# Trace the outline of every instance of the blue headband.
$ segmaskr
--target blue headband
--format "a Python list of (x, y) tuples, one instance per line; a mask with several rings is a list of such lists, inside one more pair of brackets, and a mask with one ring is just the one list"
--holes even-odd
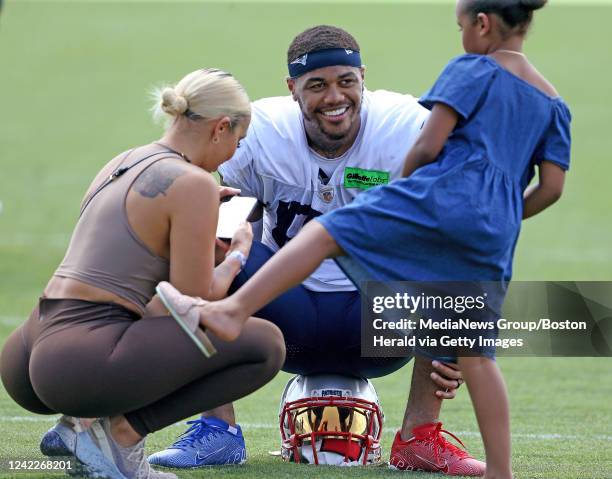
[(362, 67), (360, 53), (349, 49), (339, 48), (332, 49), (327, 49), (310, 52), (299, 57), (291, 62), (288, 66), (289, 76), (295, 78), (313, 70), (325, 67), (343, 65), (357, 67)]

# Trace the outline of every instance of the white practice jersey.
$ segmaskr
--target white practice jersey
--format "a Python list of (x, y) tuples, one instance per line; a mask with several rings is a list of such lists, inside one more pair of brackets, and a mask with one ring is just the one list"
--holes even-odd
[[(295, 236), (305, 223), (316, 217), (350, 203), (358, 194), (373, 186), (386, 183), (399, 177), (407, 153), (416, 139), (429, 113), (413, 96), (380, 90), (371, 92), (366, 90), (363, 97), (360, 132), (352, 148), (336, 160), (331, 170), (322, 166), (308, 145), (301, 112), (297, 103), (289, 96), (260, 99), (252, 104), (252, 119), (246, 138), (242, 140), (236, 154), (218, 169), (226, 185), (242, 189), (242, 195), (257, 197), (265, 206), (263, 225), (262, 242), (275, 251)], [(332, 260), (326, 260), (303, 284), (312, 291), (350, 291), (356, 288)]]

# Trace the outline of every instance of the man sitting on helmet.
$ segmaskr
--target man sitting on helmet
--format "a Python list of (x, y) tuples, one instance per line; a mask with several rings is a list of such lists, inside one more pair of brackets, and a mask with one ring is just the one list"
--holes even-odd
[[(339, 28), (324, 25), (308, 29), (295, 37), (288, 50), (288, 86), (291, 96), (261, 99), (252, 104), (252, 119), (248, 133), (233, 158), (219, 169), (224, 184), (241, 189), (244, 196), (255, 196), (264, 206), (262, 241), (254, 243), (247, 263), (235, 282), (236, 289), (311, 219), (349, 203), (362, 191), (398, 178), (405, 158), (429, 114), (412, 96), (385, 91), (367, 91), (364, 86), (364, 74), (358, 42), (349, 33)], [(274, 322), (284, 333), (287, 355), (283, 370), (303, 376), (330, 374), (345, 376), (335, 381), (360, 384), (358, 391), (368, 391), (367, 381), (352, 378), (373, 378), (390, 374), (405, 365), (411, 358), (367, 358), (360, 355), (360, 296), (354, 285), (332, 260), (327, 260), (306, 282), (284, 294), (255, 315)], [(417, 464), (419, 469), (439, 472), (441, 459), (448, 465), (447, 473), (453, 474), (455, 463), (469, 461), (473, 470), (484, 472), (485, 465), (444, 440), (438, 420), (442, 400), (453, 398), (462, 380), (460, 372), (447, 365), (416, 356), (408, 404), (401, 429), (395, 437), (391, 462), (400, 469), (406, 464)], [(207, 465), (245, 462), (246, 454), (242, 433), (235, 421), (233, 406), (230, 404), (205, 413), (176, 444), (148, 458), (152, 464), (170, 467), (197, 467)], [(315, 379), (304, 377), (292, 380), (286, 393)], [(297, 418), (317, 420), (314, 411), (300, 414)], [(363, 462), (363, 457), (351, 453), (346, 462)], [(344, 389), (327, 383), (318, 390)], [(381, 419), (377, 427), (378, 438), (383, 424)]]

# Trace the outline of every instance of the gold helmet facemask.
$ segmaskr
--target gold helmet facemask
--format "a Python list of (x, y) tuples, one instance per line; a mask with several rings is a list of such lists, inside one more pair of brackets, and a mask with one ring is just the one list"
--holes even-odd
[(360, 398), (333, 396), (304, 398), (285, 404), (281, 412), (281, 432), (283, 448), (285, 459), (300, 462), (304, 459), (301, 451), (303, 447), (311, 447), (314, 463), (319, 464), (318, 452), (331, 452), (343, 455), (345, 462), (360, 462), (365, 465), (375, 456), (380, 453), (380, 440), (382, 425), (382, 412), (377, 404)]

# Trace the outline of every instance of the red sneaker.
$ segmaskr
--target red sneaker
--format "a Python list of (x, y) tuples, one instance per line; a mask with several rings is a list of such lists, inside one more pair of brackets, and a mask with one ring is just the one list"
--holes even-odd
[(475, 476), (479, 477), (485, 474), (486, 464), (473, 458), (466, 450), (459, 448), (445, 439), (441, 433), (447, 433), (456, 440), (465, 448), (464, 444), (455, 436), (451, 433), (442, 429), (442, 422), (421, 425), (413, 429), (413, 437), (407, 441), (403, 441), (398, 430), (393, 443), (389, 463), (390, 468), (402, 470), (416, 470), (430, 472), (438, 472), (453, 476)]

